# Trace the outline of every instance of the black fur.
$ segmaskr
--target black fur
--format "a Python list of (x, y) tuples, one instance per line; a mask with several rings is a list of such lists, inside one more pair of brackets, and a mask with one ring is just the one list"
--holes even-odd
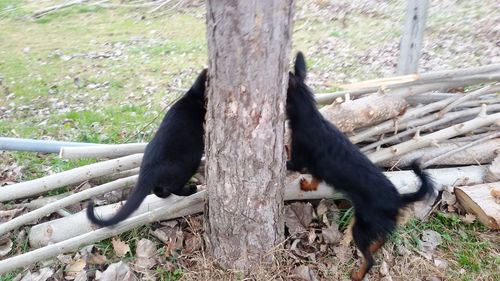
[(319, 181), (323, 181), (347, 195), (354, 207), (353, 239), (365, 258), (362, 270), (352, 275), (352, 280), (361, 280), (374, 263), (372, 255), (386, 240), (396, 226), (396, 220), (400, 209), (411, 203), (422, 199), (433, 192), (433, 185), (428, 175), (421, 171), (417, 163), (413, 164), (412, 168), (421, 181), (421, 185), (418, 191), (410, 194), (400, 195), (389, 179), (354, 145), (348, 139), (341, 131), (323, 117), (318, 110), (311, 90), (307, 86), (304, 82), (306, 75), (306, 67), (304, 57), (299, 51), (295, 63), (295, 74), (290, 73), (289, 84), (287, 95), (287, 114), (292, 133), (291, 160), (287, 162), (287, 169), (299, 171), (305, 168)]
[(111, 226), (125, 219), (140, 206), (145, 197), (153, 191), (155, 195), (163, 198), (168, 197), (171, 193), (181, 196), (189, 196), (197, 191), (196, 185), (184, 186), (195, 173), (200, 164), (204, 146), (203, 135), (204, 131), (203, 126), (206, 111), (205, 106), (205, 84), (207, 72), (205, 68), (201, 73), (189, 91), (180, 99), (176, 102), (166, 114), (157, 132), (146, 148), (140, 170), (138, 181), (135, 187), (129, 195), (126, 202), (114, 217), (102, 220), (95, 216), (93, 201), (89, 202), (87, 209), (87, 216), (92, 223), (101, 226)]

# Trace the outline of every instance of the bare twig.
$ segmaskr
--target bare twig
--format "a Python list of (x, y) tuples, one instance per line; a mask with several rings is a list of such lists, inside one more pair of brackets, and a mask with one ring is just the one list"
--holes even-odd
[(142, 160), (142, 154), (133, 154), (133, 155), (84, 166), (73, 169), (56, 174), (25, 182), (4, 186), (0, 190), (0, 202), (3, 202), (16, 199), (28, 197), (61, 187), (82, 182), (93, 178), (134, 168), (139, 166)]

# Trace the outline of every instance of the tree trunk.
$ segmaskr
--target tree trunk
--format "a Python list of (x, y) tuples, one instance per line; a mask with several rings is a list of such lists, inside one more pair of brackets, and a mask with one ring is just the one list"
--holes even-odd
[(206, 240), (209, 252), (224, 267), (247, 271), (259, 263), (271, 261), (270, 250), (284, 239), (283, 191), (285, 174), (284, 133), (285, 107), (294, 0), (267, 0), (247, 1), (207, 0), (207, 31), (209, 58), (209, 81), (206, 123), (206, 175), (208, 198), (205, 208)]

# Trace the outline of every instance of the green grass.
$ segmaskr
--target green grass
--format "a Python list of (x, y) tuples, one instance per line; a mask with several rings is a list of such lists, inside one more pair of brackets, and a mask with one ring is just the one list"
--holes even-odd
[[(471, 224), (466, 224), (457, 216), (437, 212), (426, 222), (422, 222), (413, 220), (403, 228), (396, 233), (393, 238), (394, 243), (402, 243), (406, 246), (410, 245), (417, 248), (419, 241), (419, 236), (422, 231), (428, 229), (433, 230), (441, 234), (443, 242), (437, 249), (439, 256), (450, 262), (449, 276), (450, 280), (499, 280), (500, 276), (498, 269), (500, 266), (500, 245), (492, 243), (481, 234), (490, 234), (489, 230), (478, 222)], [(463, 274), (460, 273), (461, 268), (465, 270)]]
[(13, 272), (9, 273), (0, 275), (0, 281), (10, 281), (14, 279), (16, 277), (17, 273), (14, 273)]

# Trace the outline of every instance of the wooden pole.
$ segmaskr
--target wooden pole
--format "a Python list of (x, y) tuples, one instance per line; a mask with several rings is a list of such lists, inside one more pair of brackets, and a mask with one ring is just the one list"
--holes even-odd
[(407, 5), (403, 37), (400, 46), (400, 54), (397, 73), (398, 75), (413, 74), (418, 72), (418, 63), (420, 56), (423, 40), (423, 36), (427, 14), (428, 0), (408, 0)]

